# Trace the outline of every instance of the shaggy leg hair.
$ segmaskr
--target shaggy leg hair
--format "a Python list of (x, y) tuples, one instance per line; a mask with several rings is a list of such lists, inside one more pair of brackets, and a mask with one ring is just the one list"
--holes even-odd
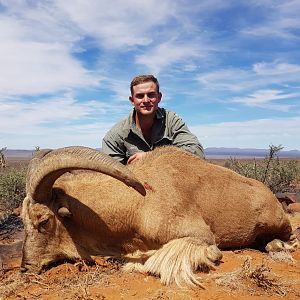
[(285, 242), (278, 239), (275, 239), (267, 244), (265, 248), (266, 251), (268, 252), (272, 252), (287, 251), (291, 252), (295, 251), (300, 248), (300, 242), (295, 234), (292, 234), (290, 237), (289, 241)]
[(123, 268), (124, 271), (128, 272), (132, 271), (144, 273), (148, 273), (159, 276), (160, 276), (162, 284), (168, 285), (174, 282), (179, 286), (186, 285), (203, 287), (193, 272), (197, 270), (206, 271), (213, 268), (222, 259), (222, 254), (216, 245), (205, 245), (195, 238), (185, 237), (186, 238), (176, 239), (169, 242), (159, 249), (146, 252), (135, 252), (132, 257), (127, 256), (129, 261)]

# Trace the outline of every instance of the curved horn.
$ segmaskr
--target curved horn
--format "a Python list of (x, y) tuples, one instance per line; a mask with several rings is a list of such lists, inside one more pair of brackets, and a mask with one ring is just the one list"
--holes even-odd
[(30, 161), (29, 165), (28, 166), (26, 178), (26, 194), (29, 194), (30, 192), (29, 190), (30, 182), (32, 175), (33, 174), (35, 173), (38, 167), (39, 163), (44, 156), (48, 153), (52, 151), (51, 149), (44, 149), (37, 152), (36, 153)]
[(97, 171), (113, 177), (136, 189), (139, 193), (145, 196), (146, 192), (142, 183), (136, 179), (132, 172), (127, 167), (105, 154), (93, 149), (85, 147), (75, 146), (77, 147), (68, 147), (55, 150), (48, 153), (38, 161), (34, 168), (34, 172), (31, 172), (30, 177), (27, 182), (28, 182), (27, 191), (34, 201), (42, 203), (48, 200), (51, 195), (50, 193), (53, 185), (57, 178), (58, 178), (65, 173), (77, 169), (81, 169)]

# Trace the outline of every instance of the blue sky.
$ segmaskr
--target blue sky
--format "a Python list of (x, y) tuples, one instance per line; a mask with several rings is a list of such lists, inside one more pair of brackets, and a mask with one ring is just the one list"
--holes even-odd
[(43, 0), (0, 0), (0, 147), (12, 149), (56, 148), (73, 145), (100, 147), (103, 136), (112, 125), (130, 112), (131, 106), (128, 100), (130, 80), (136, 75), (151, 73), (158, 77), (163, 95), (161, 106), (177, 112), (197, 136), (205, 148), (213, 147), (266, 148), (271, 144), (284, 146), (285, 150), (300, 149), (300, 1), (282, 0), (189, 0)]

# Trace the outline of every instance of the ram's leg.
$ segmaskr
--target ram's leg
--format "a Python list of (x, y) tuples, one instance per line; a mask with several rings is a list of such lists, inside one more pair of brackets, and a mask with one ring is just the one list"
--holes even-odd
[(222, 254), (215, 244), (209, 246), (201, 243), (195, 238), (186, 237), (184, 238), (173, 240), (166, 244), (147, 260), (144, 266), (147, 273), (159, 275), (163, 284), (170, 284), (173, 282), (180, 286), (183, 284), (190, 285), (197, 285), (201, 286), (194, 273), (196, 270), (207, 271), (210, 269), (214, 269), (215, 265), (221, 260)]
[(160, 277), (162, 283), (167, 285), (174, 282), (178, 285), (191, 285), (189, 286), (197, 285), (202, 286), (194, 273), (196, 270), (207, 271), (210, 269), (214, 269), (215, 265), (221, 260), (222, 254), (216, 245), (209, 245), (201, 243), (198, 238), (187, 237), (172, 240), (164, 245), (160, 249), (151, 251), (144, 253), (141, 257), (143, 261), (137, 262), (130, 262), (124, 266), (124, 271), (135, 271), (152, 274)]
[(158, 244), (163, 245), (159, 249), (146, 252), (140, 254), (141, 260), (139, 261), (135, 258), (123, 268), (127, 270), (153, 274), (160, 277), (163, 284), (170, 284), (174, 282), (178, 285), (201, 285), (194, 274), (196, 270), (207, 271), (215, 266), (222, 259), (222, 254), (216, 245), (214, 235), (200, 214), (195, 214), (196, 209), (190, 209), (185, 212), (184, 216), (179, 212), (170, 216), (165, 216), (163, 212), (160, 215), (164, 216), (159, 223), (155, 224), (149, 222), (147, 214), (144, 218), (145, 222), (140, 228), (142, 228), (140, 235), (149, 237), (153, 241), (157, 241)]
[(288, 241), (283, 241), (279, 239), (275, 239), (270, 242), (266, 245), (265, 250), (268, 252), (274, 252), (285, 251), (292, 252), (300, 248), (300, 242), (296, 235), (297, 234), (292, 234), (289, 239)]

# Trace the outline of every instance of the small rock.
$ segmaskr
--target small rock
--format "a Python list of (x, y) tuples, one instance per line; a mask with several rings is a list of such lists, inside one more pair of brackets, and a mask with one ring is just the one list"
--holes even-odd
[(296, 201), (296, 194), (294, 193), (277, 193), (275, 194), (276, 198), (280, 201), (279, 202), (283, 203), (284, 202), (288, 205), (292, 203), (295, 203)]
[(300, 203), (292, 203), (288, 205), (287, 208), (287, 212), (290, 213), (299, 212), (300, 214)]

